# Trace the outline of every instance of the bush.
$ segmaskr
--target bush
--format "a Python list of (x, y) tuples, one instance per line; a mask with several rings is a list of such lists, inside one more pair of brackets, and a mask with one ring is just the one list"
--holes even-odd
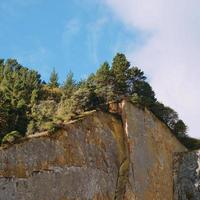
[(62, 90), (59, 88), (51, 88), (47, 85), (43, 85), (42, 89), (41, 87), (40, 96), (40, 100), (44, 101), (48, 100), (52, 100), (58, 103), (61, 99), (62, 94)]
[(12, 144), (16, 141), (22, 137), (22, 135), (17, 131), (13, 131), (9, 133), (4, 136), (2, 140), (2, 144)]
[(48, 100), (44, 101), (41, 101), (36, 105), (32, 108), (32, 116), (34, 119), (36, 121), (40, 123), (40, 122), (42, 123), (47, 121), (51, 121), (54, 117), (57, 111), (57, 103), (53, 100)]
[(41, 125), (43, 126), (41, 127), (43, 130), (44, 131), (48, 131), (50, 134), (56, 132), (58, 129), (59, 128), (57, 124), (53, 122), (47, 122)]
[(26, 135), (30, 135), (35, 133), (37, 130), (37, 125), (35, 121), (33, 120), (31, 120), (28, 125)]

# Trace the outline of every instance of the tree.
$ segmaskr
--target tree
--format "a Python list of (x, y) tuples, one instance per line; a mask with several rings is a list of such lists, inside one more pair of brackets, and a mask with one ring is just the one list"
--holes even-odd
[(182, 120), (178, 120), (175, 124), (173, 128), (173, 132), (179, 137), (186, 137), (187, 135), (187, 127), (183, 121)]
[(63, 89), (64, 98), (69, 98), (73, 95), (72, 94), (76, 87), (76, 83), (74, 79), (73, 80), (73, 76), (74, 76), (72, 72), (70, 71), (67, 75), (67, 77), (65, 81), (62, 89)]
[(82, 112), (90, 110), (95, 108), (95, 103), (93, 103), (97, 100), (95, 100), (96, 96), (93, 90), (92, 92), (89, 88), (85, 87), (81, 87), (76, 91), (72, 97), (72, 112), (80, 114)]
[(128, 78), (128, 70), (130, 66), (130, 64), (126, 58), (124, 54), (118, 53), (117, 53), (113, 60), (111, 71), (112, 75), (113, 75), (114, 83), (114, 87), (115, 93), (119, 96), (126, 96), (128, 91), (128, 82), (127, 84)]
[(97, 71), (95, 77), (96, 90), (95, 91), (98, 97), (100, 103), (104, 103), (108, 102), (114, 98), (114, 92), (113, 81), (111, 73), (109, 64), (106, 62), (105, 61)]
[(168, 107), (163, 104), (159, 102), (155, 102), (151, 107), (152, 108), (150, 108), (153, 113), (162, 121), (172, 130), (173, 130), (175, 125), (178, 121), (178, 116), (177, 112), (175, 112), (172, 108)]
[(146, 75), (145, 77), (143, 70), (142, 72), (139, 68), (135, 67), (131, 67), (133, 68), (129, 68), (128, 71), (128, 81), (129, 95), (133, 95), (135, 91), (135, 87), (134, 89), (136, 83), (140, 81), (141, 82), (146, 80)]
[(139, 104), (148, 107), (146, 108), (150, 108), (156, 101), (155, 94), (153, 90), (152, 89), (152, 88), (147, 82), (138, 80), (136, 81), (135, 81), (133, 86), (132, 87), (132, 91), (131, 93), (138, 98)]
[(8, 130), (9, 128), (8, 120), (9, 122), (10, 105), (7, 101), (6, 103), (6, 100), (2, 91), (0, 89), (0, 140), (4, 135)]
[(37, 72), (33, 70), (28, 70), (30, 69), (20, 66), (22, 65), (17, 64), (15, 60), (12, 61), (11, 58), (10, 60), (6, 62), (5, 66), (3, 66), (3, 75), (4, 73), (3, 79), (1, 83), (1, 90), (3, 91), (4, 95), (8, 101), (10, 101), (13, 107), (17, 108), (29, 105), (31, 100), (32, 93), (33, 89), (39, 91), (40, 89), (41, 79), (40, 81), (40, 76)]
[(75, 91), (71, 99), (72, 99), (72, 112), (75, 113), (79, 113), (93, 109), (97, 107), (98, 103), (97, 96), (95, 92), (96, 87), (95, 82), (95, 75), (93, 74), (91, 74), (86, 81), (82, 82), (82, 83), (78, 89), (78, 90)]
[[(41, 84), (40, 76), (37, 72), (33, 70), (29, 70), (28, 68), (24, 67), (17, 63), (17, 61), (12, 59), (8, 59), (5, 63), (1, 65), (1, 72), (4, 74), (0, 83), (0, 89), (3, 95), (4, 105), (7, 109), (4, 113), (7, 113), (7, 116), (5, 124), (8, 124), (8, 129), (5, 130), (8, 132), (15, 130), (19, 131), (21, 134), (25, 134), (28, 121), (31, 114), (31, 109), (32, 103), (38, 99), (38, 93), (40, 89), (40, 82)], [(6, 104), (8, 106), (5, 106), (5, 102)]]
[(54, 68), (50, 76), (49, 86), (52, 88), (55, 88), (59, 86), (58, 79), (58, 75), (55, 70)]

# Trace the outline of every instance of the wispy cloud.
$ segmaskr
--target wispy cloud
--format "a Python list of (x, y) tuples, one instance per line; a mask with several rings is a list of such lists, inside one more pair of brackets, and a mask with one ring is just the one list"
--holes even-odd
[(102, 17), (91, 23), (89, 23), (87, 27), (88, 31), (88, 41), (89, 55), (91, 55), (94, 63), (96, 66), (99, 62), (98, 49), (101, 35), (102, 35), (103, 28), (106, 24), (107, 22), (107, 18), (103, 17)]
[(111, 7), (121, 21), (122, 20), (127, 26), (141, 30), (152, 35), (142, 48), (136, 52), (128, 51), (129, 58), (136, 64), (142, 67), (147, 74), (151, 77), (151, 82), (156, 92), (159, 99), (176, 109), (189, 126), (189, 134), (200, 137), (199, 127), (200, 115), (199, 103), (200, 95), (200, 81), (199, 77), (200, 71), (200, 62), (199, 58), (200, 46), (200, 14), (199, 9), (200, 5), (200, 1), (196, 0), (186, 1), (188, 0), (150, 0), (105, 0), (106, 4)]
[(78, 34), (80, 30), (81, 26), (81, 24), (79, 20), (77, 19), (70, 19), (72, 20), (68, 20), (65, 25), (62, 35), (62, 42), (64, 42), (64, 44), (70, 44), (68, 43), (72, 42), (72, 37), (76, 36), (76, 34)]

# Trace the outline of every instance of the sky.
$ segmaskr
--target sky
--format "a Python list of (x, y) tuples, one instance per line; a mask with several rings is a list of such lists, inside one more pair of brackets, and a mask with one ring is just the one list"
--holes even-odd
[(199, 10), (200, 4), (199, 0), (97, 0), (72, 0), (68, 1), (64, 0), (55, 1), (51, 0), (0, 0), (0, 57), (5, 59), (10, 58), (15, 58), (23, 65), (35, 69), (41, 74), (43, 79), (47, 81), (53, 68), (55, 68), (59, 75), (61, 84), (70, 70), (74, 73), (76, 79), (83, 79), (93, 72), (105, 61), (112, 62), (112, 59), (117, 52), (125, 53), (127, 57), (131, 62), (133, 66), (138, 66), (144, 71), (155, 92), (157, 97), (160, 101), (176, 110), (189, 127), (189, 135), (200, 138), (200, 133), (198, 125), (200, 121), (200, 110), (199, 106), (200, 92), (200, 81), (199, 77), (200, 71), (200, 14)]

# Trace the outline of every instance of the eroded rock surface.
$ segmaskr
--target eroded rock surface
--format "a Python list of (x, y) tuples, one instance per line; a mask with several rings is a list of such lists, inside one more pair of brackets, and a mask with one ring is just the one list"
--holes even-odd
[(63, 129), (51, 136), (44, 136), (36, 137), (22, 143), (14, 145), (8, 148), (0, 151), (0, 200), (62, 200), (81, 199), (85, 200), (94, 199), (114, 199), (116, 194), (116, 189), (118, 182), (118, 175), (121, 164), (126, 160), (127, 153), (123, 137), (123, 128), (120, 120), (113, 116), (105, 113), (97, 112), (87, 117), (81, 121), (66, 125)]
[(174, 164), (174, 200), (200, 200), (200, 150), (196, 151), (184, 153), (180, 153), (175, 155)]
[(162, 123), (151, 113), (147, 110), (143, 110), (138, 108), (134, 106), (128, 102), (122, 102), (122, 108), (123, 122), (126, 134), (127, 134), (130, 151), (129, 184), (127, 184), (127, 199), (148, 200), (172, 200), (173, 198), (173, 154), (176, 152), (182, 152), (187, 150), (174, 136), (166, 126)]

